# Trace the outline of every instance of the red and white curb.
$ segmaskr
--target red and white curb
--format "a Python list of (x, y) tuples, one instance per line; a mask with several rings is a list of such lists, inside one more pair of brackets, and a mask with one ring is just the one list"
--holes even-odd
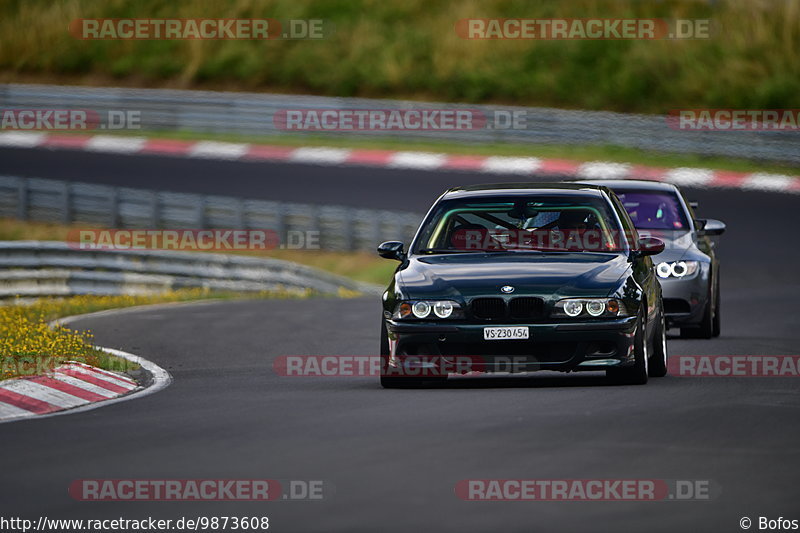
[[(100, 350), (137, 364), (150, 374), (150, 383), (145, 388), (126, 375), (101, 369), (77, 362), (66, 362), (45, 375), (0, 381), (0, 424), (25, 419), (77, 413), (153, 394), (168, 386), (173, 381), (169, 372), (150, 361), (139, 356), (119, 350), (97, 346)], [(64, 325), (82, 318), (130, 311), (135, 308), (109, 310), (63, 318), (50, 323)]]
[(256, 162), (262, 161), (340, 166), (345, 165), (433, 171), (466, 171), (518, 176), (549, 175), (565, 178), (592, 179), (645, 179), (669, 182), (680, 186), (700, 188), (726, 188), (793, 193), (800, 193), (800, 177), (780, 174), (735, 172), (695, 168), (665, 168), (601, 161), (589, 162), (531, 157), (477, 156), (422, 152), (314, 147), (292, 147), (211, 141), (193, 141), (100, 135), (72, 135), (24, 132), (2, 132), (0, 136), (0, 146), (80, 150), (103, 153), (164, 155), (193, 158)]
[(55, 368), (52, 372), (29, 378), (13, 379), (0, 383), (0, 421), (38, 415), (49, 414), (115, 398), (132, 392), (140, 387), (135, 381), (125, 375), (96, 368), (92, 366), (76, 362), (68, 362)]

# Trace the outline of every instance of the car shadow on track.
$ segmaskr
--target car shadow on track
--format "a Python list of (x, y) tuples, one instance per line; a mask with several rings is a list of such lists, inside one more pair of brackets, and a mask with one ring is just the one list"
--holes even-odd
[(574, 387), (619, 386), (616, 382), (601, 374), (593, 373), (582, 375), (573, 374), (569, 375), (557, 374), (553, 375), (539, 376), (524, 375), (520, 376), (496, 376), (458, 377), (450, 378), (437, 388), (456, 389), (505, 388), (551, 388)]
[[(565, 388), (588, 387), (626, 387), (600, 373), (592, 372), (593, 373), (565, 375), (561, 374), (553, 374), (532, 376), (528, 375), (511, 376), (505, 375), (501, 376), (481, 375), (483, 376), (450, 377), (445, 383), (405, 387), (399, 390), (449, 390), (472, 389), (507, 388)], [(380, 388), (380, 384), (374, 383), (370, 384), (365, 382), (363, 388), (373, 389)]]

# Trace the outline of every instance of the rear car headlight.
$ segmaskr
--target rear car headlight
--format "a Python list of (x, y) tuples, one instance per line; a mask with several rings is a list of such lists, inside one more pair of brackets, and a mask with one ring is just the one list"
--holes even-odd
[(699, 261), (676, 261), (674, 262), (662, 262), (657, 265), (656, 270), (658, 276), (663, 279), (672, 278), (681, 278), (693, 275), (699, 268)]
[(556, 304), (552, 316), (573, 318), (582, 316), (585, 317), (607, 317), (626, 316), (626, 311), (623, 303), (617, 299), (609, 298), (571, 298), (559, 300)]
[(447, 300), (415, 300), (400, 302), (392, 316), (393, 319), (431, 319), (438, 318), (442, 319), (455, 318), (463, 318), (463, 312), (460, 305), (456, 302)]

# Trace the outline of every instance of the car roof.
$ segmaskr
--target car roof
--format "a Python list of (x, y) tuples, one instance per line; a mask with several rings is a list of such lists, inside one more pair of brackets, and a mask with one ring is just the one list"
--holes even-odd
[(603, 185), (599, 185), (584, 183), (559, 182), (555, 183), (533, 182), (515, 182), (513, 183), (497, 183), (479, 184), (455, 187), (450, 189), (443, 195), (442, 199), (473, 197), (507, 196), (540, 195), (553, 195), (599, 197), (605, 192), (610, 192), (608, 188)]
[(571, 183), (576, 183), (598, 185), (607, 187), (611, 189), (629, 190), (667, 191), (672, 192), (676, 191), (677, 187), (674, 184), (657, 181), (629, 179), (591, 179), (589, 180), (578, 180)]

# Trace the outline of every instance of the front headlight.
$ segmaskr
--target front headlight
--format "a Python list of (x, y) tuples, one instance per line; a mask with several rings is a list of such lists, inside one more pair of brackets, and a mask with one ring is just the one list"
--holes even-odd
[(437, 317), (442, 319), (447, 318), (453, 314), (454, 308), (453, 302), (447, 301), (441, 301), (434, 303), (433, 308), (434, 313)]
[(581, 316), (598, 317), (609, 317), (626, 316), (626, 311), (623, 303), (617, 299), (609, 298), (570, 298), (560, 300), (555, 304), (555, 308), (552, 314), (553, 317), (564, 317), (573, 318)]
[(699, 261), (676, 261), (674, 262), (662, 262), (657, 265), (656, 270), (658, 276), (663, 279), (671, 278), (681, 278), (693, 275), (699, 268)]
[(415, 300), (400, 302), (391, 318), (396, 319), (413, 319), (438, 318), (442, 319), (453, 318), (463, 318), (463, 312), (461, 307), (457, 302), (446, 300)]

